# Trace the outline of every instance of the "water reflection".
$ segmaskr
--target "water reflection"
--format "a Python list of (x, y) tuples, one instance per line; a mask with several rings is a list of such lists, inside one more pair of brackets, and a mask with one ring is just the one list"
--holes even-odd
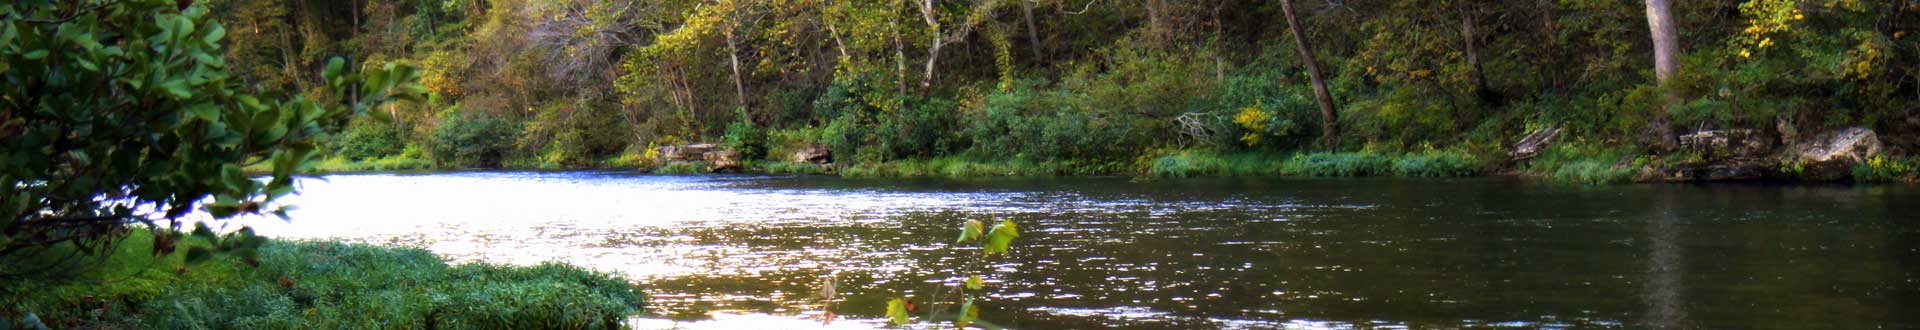
[(1681, 275), (1684, 271), (1681, 261), (1682, 253), (1678, 240), (1683, 229), (1679, 224), (1680, 220), (1674, 208), (1675, 198), (1670, 190), (1661, 189), (1654, 204), (1652, 218), (1646, 225), (1648, 244), (1651, 252), (1647, 260), (1646, 286), (1643, 290), (1643, 298), (1647, 304), (1647, 311), (1644, 325), (1651, 329), (1683, 329), (1686, 316), (1681, 295), (1683, 283)]
[(811, 296), (823, 275), (837, 271), (843, 298), (835, 327), (874, 328), (886, 298), (901, 295), (930, 298), (940, 284), (968, 275), (952, 267), (971, 252), (946, 245), (957, 223), (969, 219), (1013, 219), (1027, 229), (1013, 254), (975, 269), (994, 281), (982, 314), (996, 323), (1017, 328), (1265, 329), (1522, 327), (1531, 328), (1895, 328), (1915, 326), (1916, 286), (1915, 210), (1920, 194), (1910, 187), (1629, 186), (1593, 188), (1497, 181), (1283, 180), (1187, 180), (1139, 182), (1123, 178), (1020, 180), (852, 180), (810, 177), (661, 177), (602, 172), (334, 176), (304, 182), (293, 224), (253, 220), (260, 231), (279, 236), (326, 237), (425, 247), (457, 260), (525, 264), (560, 260), (629, 275), (646, 283), (658, 316), (695, 311), (712, 319), (682, 324), (655, 319), (637, 320), (637, 327), (730, 328), (819, 328), (820, 306)]

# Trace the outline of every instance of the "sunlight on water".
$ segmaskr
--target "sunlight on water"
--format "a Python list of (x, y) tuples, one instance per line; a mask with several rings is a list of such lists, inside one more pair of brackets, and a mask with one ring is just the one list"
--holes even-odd
[[(1914, 292), (1914, 272), (1865, 251), (1902, 247), (1882, 233), (1907, 233), (1891, 204), (1846, 205), (1851, 222), (1834, 223), (1835, 210), (1776, 201), (1788, 197), (1738, 190), (1677, 195), (1655, 190), (1594, 190), (1532, 187), (1490, 182), (1405, 184), (1379, 181), (1192, 181), (1136, 183), (1123, 179), (1006, 180), (1002, 181), (860, 180), (796, 177), (640, 176), (615, 172), (426, 174), (422, 175), (339, 175), (301, 181), (302, 193), (285, 201), (298, 206), (291, 224), (269, 217), (242, 220), (265, 235), (419, 246), (460, 262), (531, 264), (560, 261), (630, 276), (650, 293), (650, 313), (631, 322), (638, 329), (847, 329), (880, 327), (884, 299), (903, 295), (926, 301), (939, 285), (956, 283), (971, 271), (989, 277), (986, 318), (1015, 328), (1310, 329), (1464, 327), (1519, 328), (1603, 328), (1696, 321), (1659, 315), (1705, 318), (1762, 307), (1854, 315), (1857, 325), (1880, 324), (1856, 311), (1899, 302), (1876, 297)], [(1689, 266), (1684, 274), (1661, 273), (1661, 264), (1682, 262), (1688, 251), (1743, 251), (1745, 257), (1810, 265), (1848, 264), (1882, 271), (1844, 275), (1773, 272), (1774, 281), (1753, 294), (1833, 301), (1826, 309), (1787, 305), (1704, 308), (1723, 297), (1702, 297), (1685, 290), (1733, 295), (1730, 283), (1701, 282), (1692, 278), (1745, 278), (1724, 268)], [(1026, 231), (1010, 258), (990, 260), (975, 270), (954, 268), (979, 252), (947, 246), (958, 223), (968, 220), (1014, 219)], [(1674, 221), (1649, 232), (1647, 219), (1661, 219), (1642, 195), (1708, 197), (1686, 201), (1696, 212), (1672, 212)], [(840, 273), (840, 318), (827, 326), (814, 292), (827, 273)], [(1727, 245), (1730, 225), (1766, 238), (1776, 245)], [(1808, 234), (1853, 237), (1841, 244), (1807, 241)], [(1836, 194), (1830, 191), (1793, 192), (1788, 200)], [(1830, 249), (1818, 255), (1778, 254), (1778, 250)], [(1685, 259), (1694, 262), (1754, 262), (1722, 259)], [(1774, 202), (1727, 204), (1729, 199)], [(1804, 287), (1852, 291), (1805, 291)]]

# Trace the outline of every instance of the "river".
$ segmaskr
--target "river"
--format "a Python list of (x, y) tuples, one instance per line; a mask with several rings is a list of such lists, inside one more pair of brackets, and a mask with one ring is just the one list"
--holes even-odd
[[(240, 221), (269, 236), (345, 240), (426, 248), (456, 261), (525, 264), (560, 261), (633, 277), (651, 296), (651, 314), (634, 318), (636, 328), (822, 328), (822, 304), (814, 297), (826, 275), (837, 274), (836, 328), (880, 328), (886, 299), (904, 295), (931, 306), (940, 287), (971, 275), (985, 275), (982, 320), (1018, 329), (1664, 328), (1857, 329), (1920, 327), (1920, 192), (1913, 186), (1677, 185), (1574, 186), (1511, 180), (1391, 180), (1047, 178), (1041, 179), (847, 179), (813, 176), (651, 176), (620, 172), (467, 172), (463, 173), (335, 175), (301, 181), (292, 222), (256, 218)], [(950, 245), (966, 220), (1012, 220), (1023, 230), (1009, 254), (976, 261), (979, 250)], [(671, 321), (666, 315), (694, 315), (697, 320)]]

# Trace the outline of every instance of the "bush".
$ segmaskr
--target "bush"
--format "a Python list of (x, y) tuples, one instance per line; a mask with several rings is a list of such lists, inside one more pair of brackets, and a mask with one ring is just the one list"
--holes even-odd
[(514, 125), (499, 117), (475, 114), (453, 113), (444, 116), (436, 127), (428, 143), (430, 153), (436, 161), (459, 167), (495, 167), (501, 165), (513, 146), (512, 138), (518, 130)]
[(1920, 179), (1920, 157), (1911, 157), (1903, 159), (1879, 155), (1875, 155), (1860, 163), (1854, 165), (1852, 169), (1853, 179), (1857, 182), (1912, 182)]
[(345, 130), (333, 136), (329, 143), (334, 155), (351, 160), (358, 160), (396, 155), (404, 150), (406, 143), (403, 135), (404, 129), (398, 125), (390, 121), (367, 119), (357, 120), (347, 126)]
[(1081, 103), (1088, 96), (1068, 91), (1049, 91), (1041, 88), (1045, 81), (1021, 79), (1012, 90), (987, 95), (983, 103), (965, 111), (968, 115), (961, 132), (971, 148), (970, 153), (977, 158), (1004, 159), (1026, 159), (1045, 162), (1070, 159), (1097, 160), (1125, 159), (1152, 144), (1133, 133), (1140, 132), (1135, 125), (1152, 121), (1130, 121)]
[(738, 152), (742, 160), (756, 160), (766, 156), (766, 136), (765, 132), (756, 127), (743, 109), (737, 109), (738, 120), (727, 125), (725, 133), (722, 140), (724, 145), (728, 148)]

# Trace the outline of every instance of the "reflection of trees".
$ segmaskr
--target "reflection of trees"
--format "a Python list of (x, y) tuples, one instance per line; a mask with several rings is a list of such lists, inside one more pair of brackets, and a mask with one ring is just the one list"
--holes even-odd
[(1648, 308), (1643, 323), (1649, 329), (1672, 329), (1683, 328), (1686, 317), (1681, 294), (1683, 287), (1682, 278), (1682, 252), (1678, 241), (1682, 227), (1674, 209), (1674, 192), (1664, 189), (1658, 193), (1653, 205), (1653, 214), (1646, 227), (1650, 251), (1647, 261), (1647, 274), (1642, 296)]

